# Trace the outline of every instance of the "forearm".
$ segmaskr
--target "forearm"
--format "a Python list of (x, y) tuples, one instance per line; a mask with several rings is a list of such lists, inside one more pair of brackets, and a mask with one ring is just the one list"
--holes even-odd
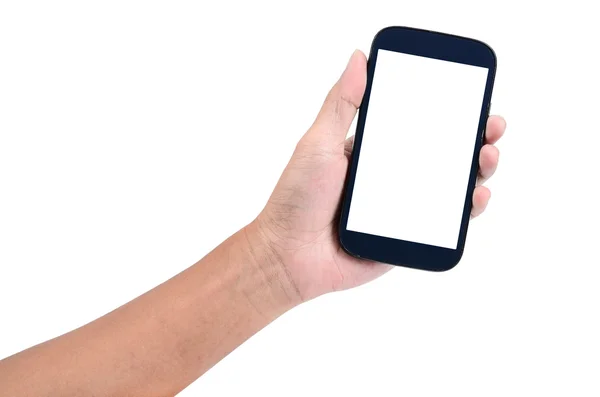
[(131, 395), (158, 396), (173, 395), (188, 385), (252, 335), (299, 302), (299, 298), (277, 259), (264, 244), (252, 224), (232, 236), (195, 265), (149, 292), (101, 318), (79, 329), (0, 361), (0, 395), (45, 395), (49, 396), (90, 395)]

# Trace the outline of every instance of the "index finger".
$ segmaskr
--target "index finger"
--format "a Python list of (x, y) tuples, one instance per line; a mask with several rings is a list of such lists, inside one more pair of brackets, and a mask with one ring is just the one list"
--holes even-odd
[(486, 131), (486, 144), (495, 144), (503, 135), (505, 131), (506, 127), (506, 121), (501, 116), (493, 115), (488, 118), (487, 122)]

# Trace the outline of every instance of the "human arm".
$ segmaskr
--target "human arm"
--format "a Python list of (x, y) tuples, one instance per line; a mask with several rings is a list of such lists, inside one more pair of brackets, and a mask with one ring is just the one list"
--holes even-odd
[[(335, 222), (352, 144), (346, 135), (363, 94), (366, 77), (366, 59), (362, 53), (355, 53), (342, 76), (330, 92), (315, 122), (302, 138), (263, 211), (248, 225), (244, 227), (187, 270), (118, 309), (83, 327), (0, 361), (0, 396), (29, 395), (124, 395), (163, 396), (177, 393), (251, 336), (286, 311), (303, 302), (332, 291), (354, 287), (375, 278), (392, 268), (386, 265), (357, 259), (345, 254), (337, 242)], [(498, 152), (492, 145), (504, 132), (504, 121), (493, 116), (488, 122), (487, 143), (481, 151), (480, 164), (481, 177), (473, 198), (473, 216), (480, 214), (488, 203), (489, 191), (480, 184), (494, 172), (498, 159)]]

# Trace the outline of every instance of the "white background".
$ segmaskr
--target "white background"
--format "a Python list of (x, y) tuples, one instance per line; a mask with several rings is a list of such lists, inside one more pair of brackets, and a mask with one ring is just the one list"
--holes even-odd
[(471, 224), (464, 259), (453, 271), (437, 274), (399, 268), (365, 287), (319, 298), (288, 313), (243, 345), (181, 395), (350, 396), (413, 396), (600, 395), (600, 353), (598, 227), (598, 99), (600, 62), (595, 50), (599, 31), (592, 2), (572, 1), (560, 7), (554, 3), (457, 1), (329, 2), (158, 2), (152, 1), (58, 2), (5, 1), (0, 6), (0, 356), (5, 356), (86, 323), (155, 286), (197, 260), (260, 211), (302, 132), (310, 125), (326, 93), (355, 48), (367, 51), (374, 33), (386, 25), (408, 25), (475, 37), (493, 46), (499, 59), (492, 113), (502, 113), (510, 124), (501, 144), (501, 168), (488, 185), (493, 190), (488, 212)]
[(477, 133), (489, 69), (475, 66), (382, 50), (378, 50), (375, 70), (348, 220), (347, 229), (375, 235), (449, 248), (456, 249), (476, 139), (482, 135)]

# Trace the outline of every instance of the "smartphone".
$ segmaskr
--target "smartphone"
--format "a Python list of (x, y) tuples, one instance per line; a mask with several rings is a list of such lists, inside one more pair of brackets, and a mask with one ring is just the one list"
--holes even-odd
[(367, 81), (365, 93), (359, 111), (353, 152), (350, 162), (342, 204), (339, 229), (340, 244), (347, 253), (358, 257), (391, 264), (432, 271), (445, 271), (454, 267), (461, 259), (464, 249), (478, 169), (479, 152), (484, 140), (497, 62), (495, 53), (487, 44), (470, 38), (406, 27), (389, 27), (380, 31), (373, 40), (367, 66)]

